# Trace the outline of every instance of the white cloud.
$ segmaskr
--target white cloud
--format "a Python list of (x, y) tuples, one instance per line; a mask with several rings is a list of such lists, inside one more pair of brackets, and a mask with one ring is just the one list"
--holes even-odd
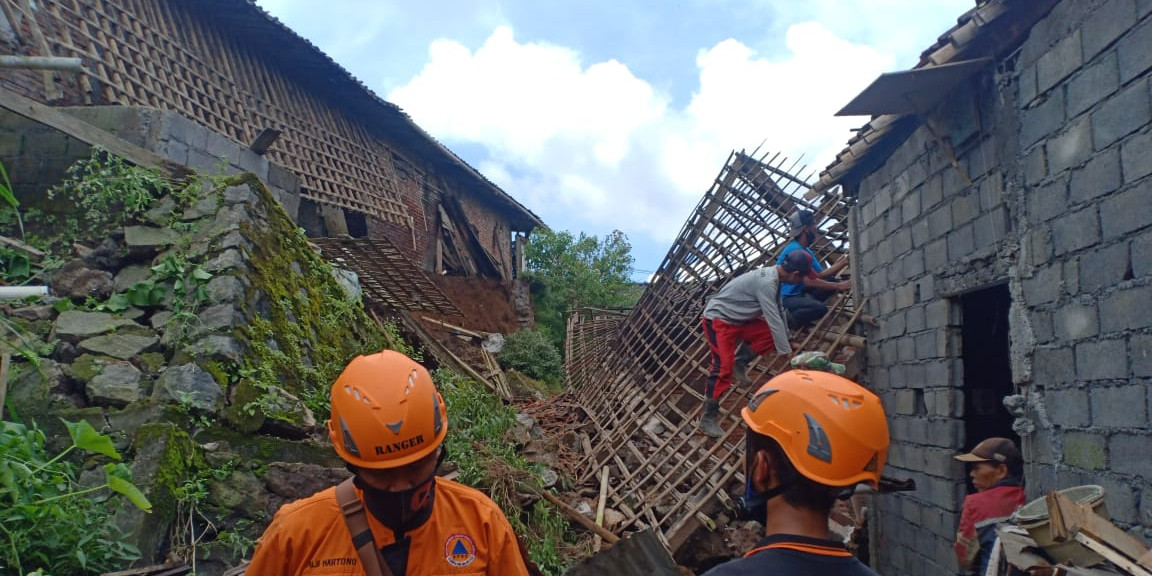
[(480, 143), (489, 155), (477, 168), (551, 223), (600, 233), (616, 228), (664, 243), (672, 239), (722, 166), (731, 149), (754, 148), (764, 140), (765, 147), (792, 157), (804, 154), (814, 168), (826, 164), (849, 137), (847, 129), (860, 124), (860, 119), (834, 119), (832, 114), (880, 73), (892, 67), (892, 59), (876, 50), (846, 42), (815, 22), (792, 25), (786, 35), (787, 55), (778, 59), (767, 59), (736, 40), (727, 40), (698, 53), (699, 88), (683, 109), (670, 108), (671, 99), (616, 60), (586, 64), (575, 50), (550, 44), (517, 41), (511, 28), (498, 27), (476, 51), (450, 39), (433, 42), (427, 64), (415, 78), (387, 95), (429, 132), (448, 143)]

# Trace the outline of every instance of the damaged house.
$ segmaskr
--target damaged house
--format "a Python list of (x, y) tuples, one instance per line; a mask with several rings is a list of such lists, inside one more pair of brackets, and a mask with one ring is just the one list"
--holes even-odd
[[(0, 69), (3, 105), (13, 134), (0, 152), (17, 189), (54, 181), (72, 161), (86, 156), (92, 139), (71, 147), (55, 129), (76, 124), (58, 111), (107, 131), (168, 160), (207, 173), (241, 170), (253, 172), (268, 184), (288, 212), (324, 250), (324, 257), (357, 272), (368, 298), (388, 310), (409, 309), (438, 314), (481, 330), (510, 331), (517, 327), (507, 287), (522, 267), (523, 238), (542, 221), (421, 129), (398, 107), (379, 98), (322, 52), (248, 0), (162, 1), (2, 0), (0, 6), (0, 44), (6, 54), (74, 60), (53, 70)], [(469, 323), (459, 301), (479, 309), (484, 301), (506, 312), (486, 324), (484, 318)], [(53, 108), (34, 119), (55, 118), (45, 126), (11, 113), (40, 102)], [(66, 130), (72, 139), (87, 131)]]
[(849, 103), (839, 114), (874, 116), (822, 175), (812, 195), (836, 189), (855, 202), (850, 215), (856, 292), (879, 324), (868, 330), (863, 381), (885, 400), (892, 436), (887, 473), (916, 479), (918, 491), (878, 498), (874, 567), (883, 574), (957, 573), (952, 546), (967, 485), (965, 469), (951, 458), (990, 435), (1017, 438), (1023, 449), (1029, 499), (1053, 489), (1088, 484), (1102, 485), (1111, 519), (1146, 539), (1152, 535), (1152, 393), (1152, 39), (1152, 3), (1140, 0), (995, 0), (979, 3), (923, 55), (916, 69), (884, 75)]

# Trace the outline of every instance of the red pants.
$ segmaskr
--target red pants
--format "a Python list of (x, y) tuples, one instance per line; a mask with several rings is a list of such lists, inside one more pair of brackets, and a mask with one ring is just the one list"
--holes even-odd
[(742, 341), (748, 343), (750, 348), (759, 355), (775, 352), (775, 345), (770, 328), (762, 317), (743, 324), (731, 324), (719, 319), (715, 320), (702, 319), (703, 330), (711, 352), (711, 371), (706, 381), (705, 396), (710, 399), (718, 399), (731, 387), (733, 366), (737, 347)]

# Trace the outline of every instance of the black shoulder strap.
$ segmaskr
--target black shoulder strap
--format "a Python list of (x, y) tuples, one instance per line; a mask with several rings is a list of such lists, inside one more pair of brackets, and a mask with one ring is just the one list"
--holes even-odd
[(394, 576), (388, 565), (384, 562), (379, 551), (375, 545), (374, 538), (370, 529), (362, 501), (356, 496), (352, 477), (336, 486), (336, 496), (348, 528), (353, 544), (359, 555), (362, 567), (368, 576)]

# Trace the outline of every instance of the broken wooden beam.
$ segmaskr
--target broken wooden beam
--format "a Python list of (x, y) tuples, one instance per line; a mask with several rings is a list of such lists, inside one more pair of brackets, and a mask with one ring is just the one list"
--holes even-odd
[(617, 542), (621, 539), (610, 531), (598, 525), (587, 517), (546, 490), (537, 490), (536, 493), (554, 505), (564, 514), (595, 534), (600, 536), (606, 542), (610, 544)]
[(42, 251), (31, 246), (21, 241), (10, 238), (4, 236), (0, 236), (0, 243), (28, 254), (32, 261), (38, 261), (44, 258), (46, 254)]
[(470, 330), (445, 322), (426, 316), (420, 316), (424, 320), (436, 324), (453, 331), (476, 338), (482, 339), (487, 338), (488, 334)]
[(176, 179), (184, 179), (192, 174), (191, 170), (157, 154), (120, 138), (111, 133), (70, 115), (6, 89), (0, 87), (0, 107), (65, 133), (87, 144), (102, 147), (110, 153), (138, 166), (159, 168), (169, 177)]
[(277, 140), (280, 136), (282, 131), (270, 128), (264, 128), (261, 132), (253, 141), (248, 148), (259, 155), (264, 155)]

